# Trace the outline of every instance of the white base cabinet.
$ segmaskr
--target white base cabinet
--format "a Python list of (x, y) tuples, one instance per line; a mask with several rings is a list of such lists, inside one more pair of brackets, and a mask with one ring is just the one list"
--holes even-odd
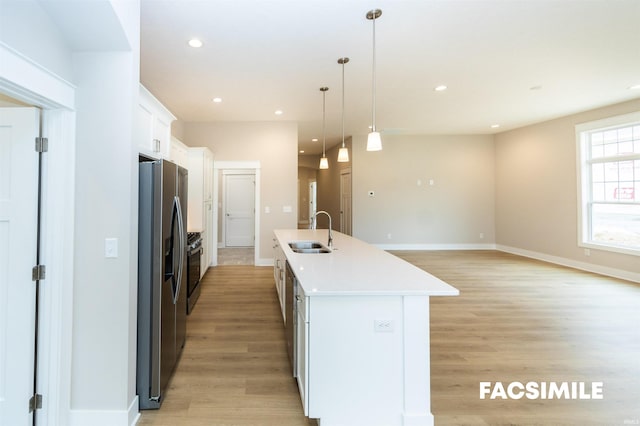
[(274, 244), (273, 243), (274, 254), (274, 279), (282, 313), (283, 320), (286, 324), (285, 294), (286, 260), (285, 255), (276, 238), (273, 238)]
[(292, 334), (294, 354), (293, 373), (297, 380), (304, 412), (308, 417), (318, 419), (320, 426), (366, 425), (371, 426), (433, 426), (434, 419), (430, 409), (430, 358), (429, 301), (431, 296), (457, 296), (458, 290), (434, 276), (382, 250), (342, 233), (333, 232), (334, 249), (324, 254), (297, 254), (287, 244), (293, 241), (326, 241), (327, 230), (274, 230), (274, 235), (297, 279), (297, 296), (291, 300), (296, 320)]
[(295, 337), (294, 341), (296, 356), (296, 366), (295, 373), (299, 391), (305, 416), (309, 416), (308, 391), (308, 378), (309, 354), (308, 337), (309, 333), (308, 310), (308, 299), (300, 286), (296, 286), (296, 295), (294, 303), (296, 303), (297, 316), (295, 324)]
[(429, 298), (425, 296), (320, 296), (308, 297), (300, 290), (296, 304), (298, 308), (295, 334), (296, 376), (305, 416), (319, 419), (322, 426), (334, 426), (364, 424), (371, 426), (432, 426), (434, 422), (430, 407), (429, 374)]

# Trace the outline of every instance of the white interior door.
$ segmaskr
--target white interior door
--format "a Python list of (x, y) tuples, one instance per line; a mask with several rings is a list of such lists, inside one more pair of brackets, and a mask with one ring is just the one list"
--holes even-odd
[(341, 170), (340, 181), (340, 213), (341, 217), (340, 224), (340, 232), (348, 235), (352, 235), (352, 194), (351, 173), (350, 169)]
[(0, 425), (26, 425), (31, 423), (32, 415), (29, 411), (29, 400), (33, 394), (34, 358), (35, 286), (31, 279), (31, 271), (36, 262), (36, 245), (38, 166), (38, 156), (34, 148), (39, 129), (39, 111), (35, 108), (0, 108)]
[(309, 223), (312, 224), (316, 213), (317, 197), (317, 181), (310, 181), (309, 184)]
[(255, 232), (255, 174), (225, 174), (225, 247), (250, 247), (254, 246), (255, 240), (254, 236)]

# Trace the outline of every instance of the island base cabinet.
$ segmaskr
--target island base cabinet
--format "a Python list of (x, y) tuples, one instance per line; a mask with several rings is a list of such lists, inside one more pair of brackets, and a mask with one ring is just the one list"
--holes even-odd
[(295, 294), (295, 298), (297, 317), (295, 325), (296, 332), (294, 345), (296, 349), (295, 364), (296, 362), (295, 374), (297, 381), (304, 413), (308, 417), (308, 357), (309, 353), (308, 338), (309, 331), (308, 314), (307, 305), (308, 307), (308, 297), (306, 297), (299, 285), (296, 285)]
[(432, 426), (434, 422), (430, 409), (429, 347), (429, 296), (317, 296), (308, 298), (308, 334), (304, 343), (308, 349), (306, 370), (308, 381), (302, 388), (308, 389), (302, 403), (308, 403), (308, 417), (318, 419), (320, 426), (337, 426), (363, 424), (370, 426)]

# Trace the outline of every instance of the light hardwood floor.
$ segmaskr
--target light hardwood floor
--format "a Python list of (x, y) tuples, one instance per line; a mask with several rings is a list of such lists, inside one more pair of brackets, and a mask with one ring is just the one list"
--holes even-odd
[[(431, 298), (431, 375), (432, 409), (436, 425), (640, 425), (640, 285), (493, 251), (466, 251), (422, 252), (408, 251), (395, 254), (445, 280), (460, 290), (459, 297)], [(247, 266), (219, 266), (206, 273), (201, 297), (188, 321), (187, 344), (161, 410), (143, 412), (139, 425), (272, 426), (316, 425), (303, 416), (295, 383), (290, 376), (281, 318), (273, 281), (272, 268)], [(567, 381), (604, 382), (604, 400), (480, 400), (478, 383), (482, 381), (520, 382)]]

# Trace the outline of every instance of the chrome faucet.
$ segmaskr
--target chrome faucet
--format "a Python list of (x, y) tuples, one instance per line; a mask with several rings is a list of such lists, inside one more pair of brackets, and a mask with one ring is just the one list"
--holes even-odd
[(332, 221), (331, 217), (329, 213), (323, 210), (321, 211), (317, 211), (314, 215), (313, 219), (312, 220), (312, 229), (316, 229), (317, 219), (317, 215), (323, 213), (321, 214), (325, 214), (328, 218), (329, 222), (328, 233), (328, 248), (331, 249), (333, 248), (332, 227)]

